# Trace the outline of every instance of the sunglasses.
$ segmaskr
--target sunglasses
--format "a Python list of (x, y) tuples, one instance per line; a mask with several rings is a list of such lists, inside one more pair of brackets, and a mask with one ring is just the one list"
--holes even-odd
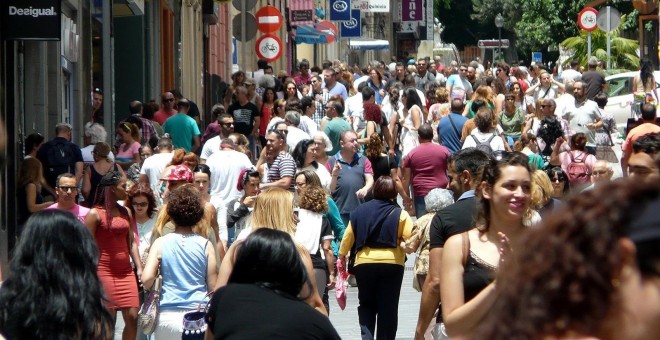
[(59, 186), (58, 188), (63, 191), (66, 192), (70, 190), (71, 191), (75, 191), (79, 188), (75, 186)]
[(552, 105), (540, 105), (541, 108), (547, 108), (545, 107), (552, 108)]
[(173, 102), (174, 100), (174, 98), (163, 98), (162, 101), (165, 102)]
[(234, 123), (233, 122), (229, 123), (225, 123), (223, 122), (219, 124), (222, 124), (220, 125), (227, 126), (234, 126)]

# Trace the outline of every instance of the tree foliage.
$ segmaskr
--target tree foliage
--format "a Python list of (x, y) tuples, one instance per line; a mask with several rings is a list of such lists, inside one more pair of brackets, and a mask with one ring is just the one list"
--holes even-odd
[[(628, 39), (620, 37), (620, 29), (616, 29), (610, 34), (611, 46), (611, 69), (624, 70), (639, 70), (639, 58), (637, 55), (637, 51), (639, 44), (637, 40)], [(581, 65), (586, 65), (589, 57), (587, 39), (588, 33), (583, 31), (578, 36), (566, 38), (561, 45), (573, 51), (572, 59), (578, 59)], [(606, 63), (608, 58), (606, 49), (607, 43), (607, 34), (599, 29), (592, 32), (592, 55)]]

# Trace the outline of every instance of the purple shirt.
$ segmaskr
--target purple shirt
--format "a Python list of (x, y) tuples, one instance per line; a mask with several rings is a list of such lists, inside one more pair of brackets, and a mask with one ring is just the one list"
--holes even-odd
[(74, 204), (73, 208), (69, 210), (61, 209), (59, 208), (58, 203), (55, 203), (45, 209), (57, 209), (70, 212), (71, 213), (80, 221), (84, 224), (85, 222), (86, 217), (90, 210), (89, 208), (83, 207), (77, 204)]
[(410, 151), (403, 161), (403, 168), (410, 168), (411, 176), (411, 180), (414, 196), (423, 197), (427, 195), (429, 191), (435, 188), (446, 188), (448, 184), (448, 179), (446, 173), (451, 153), (446, 147), (433, 143), (429, 142), (421, 144)]

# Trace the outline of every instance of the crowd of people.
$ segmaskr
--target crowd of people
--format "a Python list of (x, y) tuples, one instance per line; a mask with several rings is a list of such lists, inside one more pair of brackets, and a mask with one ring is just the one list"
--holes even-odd
[[(362, 339), (393, 339), (397, 337), (399, 300), (407, 254), (417, 252), (414, 286), (422, 293), (415, 338), (476, 337), (486, 338), (591, 336), (602, 338), (641, 338), (658, 332), (660, 230), (652, 213), (660, 194), (660, 129), (655, 124), (655, 105), (640, 104), (642, 124), (627, 134), (621, 162), (630, 178), (611, 183), (614, 160), (603, 156), (612, 150), (613, 119), (606, 111), (605, 83), (594, 58), (588, 61), (589, 71), (580, 72), (578, 63), (558, 74), (540, 64), (528, 67), (500, 62), (489, 68), (476, 61), (443, 65), (438, 60), (421, 57), (414, 62), (372, 62), (362, 69), (331, 61), (313, 67), (304, 59), (291, 75), (273, 73), (272, 67), (261, 60), (257, 72), (235, 72), (222, 102), (211, 107), (213, 121), (202, 127), (198, 106), (177, 91), (163, 92), (159, 108), (133, 100), (128, 106), (131, 115), (114, 128), (116, 143), (108, 145), (106, 128), (96, 113), (85, 127), (84, 149), (75, 144), (70, 124), (58, 124), (50, 142), (38, 134), (28, 135), (17, 187), (19, 241), (12, 264), (13, 272), (0, 291), (0, 332), (9, 338), (38, 337), (57, 329), (68, 338), (108, 338), (120, 311), (124, 320), (123, 339), (144, 338), (137, 321), (140, 302), (161, 276), (160, 316), (153, 335), (154, 339), (180, 339), (183, 315), (209, 303), (207, 338), (340, 338), (327, 316), (338, 274), (348, 271), (350, 284), (358, 287), (358, 317)], [(54, 307), (63, 308), (79, 318), (56, 318)], [(60, 287), (49, 295), (34, 286), (41, 284)], [(72, 229), (60, 243), (55, 228)], [(55, 272), (55, 266), (67, 266), (68, 279)], [(27, 296), (31, 302), (15, 310), (11, 307)], [(66, 298), (87, 302), (66, 305)], [(71, 288), (81, 281), (90, 289)], [(644, 307), (626, 315), (631, 306)], [(35, 310), (53, 300), (52, 307)], [(51, 241), (43, 250), (34, 246)]]

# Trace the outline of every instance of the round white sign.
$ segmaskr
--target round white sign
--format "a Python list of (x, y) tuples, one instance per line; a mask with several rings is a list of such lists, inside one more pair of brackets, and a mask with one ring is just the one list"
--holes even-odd
[(282, 53), (282, 44), (280, 39), (273, 35), (265, 35), (257, 40), (256, 48), (257, 56), (270, 62), (279, 59)]
[(597, 27), (597, 19), (598, 11), (592, 8), (585, 8), (579, 13), (578, 18), (578, 26), (582, 29), (588, 31), (594, 31)]

